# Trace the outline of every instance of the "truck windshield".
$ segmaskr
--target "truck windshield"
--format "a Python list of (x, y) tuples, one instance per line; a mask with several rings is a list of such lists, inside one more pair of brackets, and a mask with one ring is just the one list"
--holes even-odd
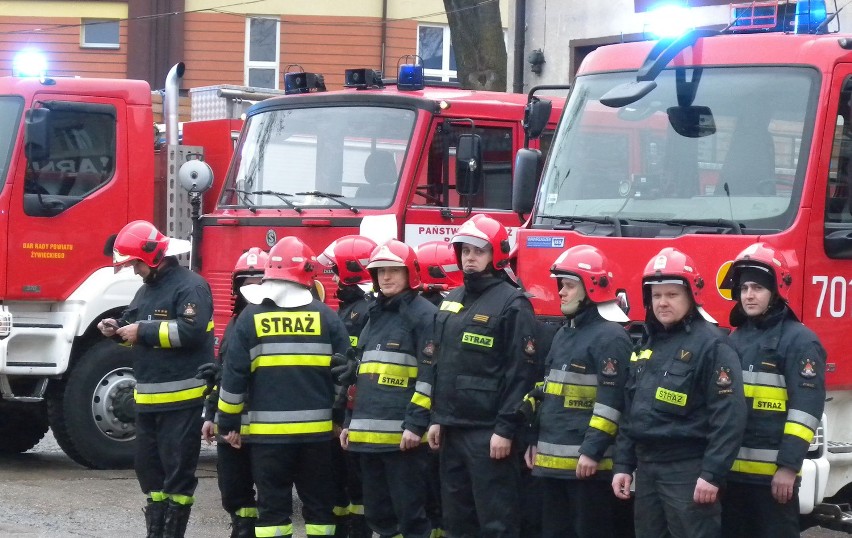
[(259, 208), (279, 208), (326, 207), (330, 209), (363, 208), (388, 208), (391, 204), (398, 186), (400, 173), (412, 134), (416, 115), (413, 110), (370, 106), (325, 107), (269, 110), (250, 117), (239, 145), (220, 200), (220, 206)]
[(741, 223), (743, 233), (768, 233), (789, 228), (799, 207), (815, 114), (819, 75), (809, 68), (769, 67), (709, 68), (666, 70), (656, 79), (657, 87), (638, 101), (617, 109), (601, 105), (600, 98), (612, 88), (635, 80), (635, 73), (613, 73), (582, 76), (577, 79), (549, 157), (540, 188), (535, 225), (548, 226), (585, 221), (636, 224), (632, 233), (642, 234), (641, 228), (673, 226), (686, 233), (685, 226)]
[(20, 124), (20, 120), (24, 105), (24, 101), (21, 97), (13, 96), (0, 96), (0, 188), (5, 184), (10, 165), (11, 153), (17, 137), (16, 135)]

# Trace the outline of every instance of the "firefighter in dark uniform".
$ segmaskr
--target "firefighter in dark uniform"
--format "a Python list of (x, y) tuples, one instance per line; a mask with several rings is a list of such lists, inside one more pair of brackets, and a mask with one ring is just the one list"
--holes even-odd
[(347, 333), (337, 314), (311, 294), (317, 258), (302, 241), (294, 237), (284, 237), (270, 250), (262, 284), (242, 287), (241, 291), (249, 303), (237, 319), (227, 346), (217, 414), (219, 433), (235, 448), (241, 447), (240, 418), (248, 392), (249, 432), (251, 439), (251, 466), (257, 489), (258, 518), (255, 529), (257, 536), (292, 536), (292, 488), (294, 483), (302, 503), (307, 537), (329, 537), (335, 534), (333, 509), (334, 491), (331, 466), (332, 408), (334, 393), (331, 368), (333, 354), (345, 355), (350, 347)]
[(431, 448), (440, 450), (440, 472), (444, 526), (449, 537), (519, 537), (521, 476), (519, 436), (523, 429), (522, 421), (516, 413), (518, 404), (532, 387), (536, 357), (535, 321), (530, 301), (510, 281), (504, 269), (508, 265), (510, 248), (507, 231), (499, 222), (485, 215), (476, 215), (462, 225), (452, 239), (459, 264), (464, 272), (464, 285), (450, 292), (440, 305), (435, 327), (436, 373), (429, 441)]
[(357, 394), (352, 412), (341, 434), (341, 446), (360, 454), (363, 484), (365, 515), (370, 528), (382, 537), (427, 538), (431, 535), (431, 525), (425, 511), (426, 495), (427, 448), (424, 437), (429, 425), (433, 375), (432, 367), (434, 346), (432, 341), (434, 318), (437, 308), (419, 295), (420, 278), (414, 249), (399, 241), (391, 240), (373, 250), (368, 266), (378, 296), (370, 310), (370, 318), (359, 339), (358, 352), (360, 363), (357, 378)]
[(124, 226), (115, 239), (113, 247), (113, 264), (116, 270), (130, 266), (143, 280), (143, 284), (119, 320), (103, 319), (97, 326), (105, 336), (119, 338), (132, 347), (133, 368), (137, 383), (135, 390), (137, 447), (135, 469), (142, 491), (149, 497), (145, 513), (148, 537), (184, 537), (197, 484), (196, 472), (201, 440), (199, 434), (204, 396), (205, 382), (194, 377), (198, 367), (213, 360), (213, 306), (211, 288), (202, 277), (179, 265), (175, 256), (190, 251), (190, 242), (164, 236), (148, 221), (134, 221)]
[[(254, 525), (257, 518), (257, 511), (253, 477), (251, 472), (250, 447), (246, 442), (248, 433), (248, 417), (247, 410), (243, 411), (241, 429), (243, 446), (237, 450), (220, 437), (216, 439), (214, 422), (216, 410), (218, 406), (218, 386), (212, 390), (204, 404), (204, 423), (202, 427), (202, 438), (209, 443), (217, 439), (217, 474), (218, 484), (222, 499), (222, 506), (231, 517), (231, 538), (247, 538), (254, 537)], [(234, 301), (232, 317), (225, 329), (219, 351), (220, 362), (213, 368), (205, 369), (215, 377), (208, 382), (218, 385), (221, 381), (221, 357), (224, 357), (237, 318), (248, 303), (239, 291), (242, 286), (260, 283), (269, 255), (258, 247), (252, 247), (240, 256), (234, 268), (232, 279), (232, 294)]]
[(646, 309), (647, 337), (631, 357), (625, 396), (625, 407), (618, 430), (614, 463), (613, 491), (618, 498), (629, 499), (632, 471), (636, 470), (635, 529), (637, 538), (657, 538), (664, 536), (699, 538), (720, 536), (720, 512), (719, 493), (742, 440), (746, 416), (739, 359), (711, 318), (701, 307), (701, 293), (704, 283), (691, 258), (676, 249), (666, 248), (648, 262), (642, 277), (643, 302)]
[(624, 402), (624, 385), (632, 348), (631, 339), (619, 323), (630, 321), (617, 304), (615, 281), (605, 255), (593, 246), (579, 245), (562, 252), (551, 268), (551, 276), (557, 280), (562, 312), (568, 320), (556, 334), (545, 362), (546, 374), (541, 402), (534, 427), (538, 440), (527, 449), (526, 461), (534, 476), (542, 477), (543, 503), (539, 508), (542, 512), (542, 538), (611, 538), (615, 536), (613, 526), (613, 498), (611, 490), (612, 450)]
[[(320, 264), (332, 270), (337, 284), (338, 314), (346, 327), (352, 348), (357, 348), (360, 335), (369, 318), (369, 309), (373, 301), (371, 276), (366, 268), (370, 255), (377, 245), (372, 239), (357, 235), (348, 235), (333, 241), (317, 258)], [(355, 384), (339, 387), (335, 405), (335, 416), (336, 435), (332, 442), (334, 474), (336, 486), (336, 499), (334, 509), (337, 525), (336, 538), (372, 538), (372, 532), (367, 525), (364, 515), (363, 497), (360, 464), (357, 453), (343, 450), (340, 444), (339, 435), (347, 408), (351, 410), (354, 399)]]
[(800, 322), (787, 304), (792, 278), (787, 261), (782, 252), (765, 243), (756, 243), (743, 250), (732, 264), (721, 286), (731, 290), (732, 298), (738, 302), (731, 311), (730, 322), (735, 329), (728, 340), (740, 354), (748, 411), (748, 420), (743, 442), (728, 478), (728, 486), (722, 501), (722, 530), (725, 537), (783, 538), (799, 536), (798, 474), (823, 414), (825, 398), (825, 369), (826, 353), (817, 336)]

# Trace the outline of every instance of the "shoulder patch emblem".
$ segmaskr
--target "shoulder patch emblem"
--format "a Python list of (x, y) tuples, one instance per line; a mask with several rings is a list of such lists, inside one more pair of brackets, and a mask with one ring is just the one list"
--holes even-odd
[(601, 374), (605, 376), (610, 377), (616, 376), (618, 372), (617, 368), (618, 360), (613, 358), (605, 358), (602, 362)]
[(187, 303), (184, 308), (183, 316), (186, 317), (194, 317), (196, 314), (196, 305), (193, 303)]
[(726, 388), (732, 385), (732, 380), (730, 376), (731, 368), (721, 367), (720, 368), (717, 373), (716, 385), (722, 388)]
[(815, 362), (811, 359), (807, 358), (801, 361), (802, 368), (800, 372), (801, 376), (809, 379), (815, 377), (817, 374), (815, 368)]
[(426, 344), (422, 352), (424, 356), (431, 357), (435, 354), (434, 353), (435, 349), (434, 342), (430, 340)]
[(525, 343), (524, 348), (524, 353), (529, 356), (535, 355), (537, 350), (535, 340), (533, 336), (527, 336), (524, 340)]
[(692, 353), (689, 351), (682, 349), (677, 352), (678, 353), (677, 357), (680, 361), (684, 362), (688, 362), (690, 361), (692, 357)]

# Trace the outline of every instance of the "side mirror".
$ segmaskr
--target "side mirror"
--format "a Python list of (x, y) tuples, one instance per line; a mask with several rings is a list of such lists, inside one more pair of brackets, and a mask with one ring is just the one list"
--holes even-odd
[(677, 134), (689, 138), (698, 138), (713, 135), (716, 131), (715, 121), (709, 107), (703, 106), (676, 106), (667, 109), (667, 113), (670, 124)]
[(519, 149), (516, 155), (512, 191), (512, 208), (515, 213), (522, 215), (530, 213), (533, 208), (538, 187), (541, 161), (541, 151), (533, 149)]
[(27, 158), (30, 162), (39, 162), (48, 159), (50, 155), (50, 110), (47, 108), (33, 108), (26, 111), (25, 116), (25, 140), (24, 151)]
[(459, 195), (471, 196), (477, 194), (481, 188), (482, 168), (482, 159), (481, 136), (474, 134), (463, 134), (459, 136), (456, 151), (456, 190)]
[(523, 127), (529, 139), (536, 139), (542, 134), (548, 122), (552, 108), (552, 102), (548, 100), (544, 100), (533, 97), (531, 101), (526, 105), (524, 116)]

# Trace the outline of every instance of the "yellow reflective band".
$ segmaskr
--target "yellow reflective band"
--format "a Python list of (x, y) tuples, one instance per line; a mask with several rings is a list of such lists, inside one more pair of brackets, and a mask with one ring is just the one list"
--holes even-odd
[(233, 414), (239, 414), (243, 411), (244, 407), (244, 403), (232, 404), (225, 402), (221, 397), (218, 401), (218, 409), (224, 413)]
[(730, 471), (750, 474), (765, 475), (770, 476), (774, 475), (778, 468), (776, 464), (772, 463), (750, 461), (735, 459)]
[(169, 499), (175, 503), (180, 505), (187, 506), (191, 506), (194, 502), (194, 496), (189, 496), (178, 494), (168, 494)]
[(350, 336), (349, 338), (350, 346), (353, 347), (357, 347), (359, 341), (359, 337), (355, 336)]
[(616, 435), (618, 428), (618, 424), (610, 420), (600, 416), (594, 415), (589, 422), (589, 426), (591, 427), (605, 432), (612, 436)]
[(430, 410), (431, 408), (431, 398), (424, 395), (420, 393), (415, 392), (415, 393), (412, 397), (411, 402), (416, 405), (425, 409)]
[(294, 435), (324, 433), (332, 431), (332, 420), (326, 421), (319, 421), (292, 423), (250, 423), (248, 432), (252, 435)]
[(464, 305), (461, 303), (449, 301), (442, 301), (439, 307), (439, 310), (444, 311), (449, 311), (455, 313), (459, 313), (463, 309)]
[(241, 436), (245, 436), (250, 434), (250, 425), (248, 424), (242, 424), (240, 427), (240, 434)]
[(349, 435), (349, 441), (354, 443), (377, 444), (399, 445), (402, 439), (402, 432), (398, 433), (380, 433), (360, 431), (354, 431), (350, 430)]
[(254, 315), (254, 319), (256, 334), (259, 337), (287, 335), (307, 335), (316, 336), (321, 335), (321, 325), (319, 312), (285, 312), (277, 311), (275, 312), (260, 313)]
[(652, 349), (646, 349), (637, 354), (636, 352), (632, 353), (630, 361), (634, 362), (651, 359), (650, 358), (652, 354)]
[(384, 374), (392, 376), (401, 377), (416, 378), (417, 374), (417, 366), (413, 367), (393, 364), (374, 362), (367, 362), (365, 363), (361, 363), (358, 369), (358, 374)]
[(812, 440), (814, 435), (814, 431), (800, 424), (793, 422), (785, 422), (784, 434), (802, 438), (806, 443), (810, 443)]
[(239, 517), (250, 518), (258, 518), (258, 512), (256, 507), (244, 507), (246, 508), (241, 508), (235, 511), (235, 515)]
[(748, 384), (744, 384), (744, 393), (746, 398), (755, 398), (786, 401), (788, 400), (786, 388), (780, 387), (776, 387)]
[(160, 322), (158, 332), (159, 346), (162, 348), (172, 348), (171, 343), (169, 337), (169, 326), (168, 322)]
[(264, 367), (329, 367), (331, 364), (331, 357), (327, 355), (265, 355), (255, 358), (251, 363), (251, 372), (254, 372), (257, 368)]
[(389, 374), (383, 374), (379, 376), (378, 383), (382, 385), (397, 387), (403, 387), (403, 388), (408, 386), (408, 377), (388, 375)]
[(317, 536), (315, 535), (324, 536), (334, 536), (336, 529), (336, 525), (329, 525), (311, 524), (305, 523), (305, 531), (307, 535), (312, 536)]
[(564, 408), (579, 409), (588, 410), (593, 409), (594, 405), (594, 400), (592, 399), (575, 398), (571, 397), (566, 397), (564, 401)]
[(152, 491), (149, 493), (151, 501), (154, 502), (161, 502), (167, 500), (169, 496), (161, 491)]
[(753, 409), (769, 411), (786, 412), (787, 409), (785, 400), (781, 400), (758, 398), (753, 399)]
[(443, 538), (444, 536), (443, 529), (437, 528), (439, 529), (433, 529), (430, 534), (429, 538)]
[(656, 399), (664, 402), (683, 407), (687, 402), (687, 396), (686, 394), (673, 391), (660, 387), (658, 387), (656, 394)]
[(209, 332), (213, 330), (215, 326), (213, 319), (212, 321), (211, 319), (208, 323), (206, 331)]
[[(535, 459), (534, 465), (539, 467), (552, 469), (565, 470), (576, 470), (577, 465), (579, 458), (571, 457), (565, 457), (546, 455), (538, 453)], [(598, 470), (611, 470), (613, 464), (611, 458), (603, 458), (598, 464)]]
[(334, 506), (333, 509), (333, 514), (336, 516), (341, 517), (349, 515), (349, 507), (347, 506)]
[(348, 508), (350, 514), (357, 515), (364, 515), (364, 506), (360, 504), (350, 504)]
[(260, 538), (277, 537), (283, 537), (292, 536), (293, 530), (292, 524), (263, 527), (255, 526), (255, 536)]
[(482, 347), (493, 348), (494, 338), (474, 333), (464, 332), (462, 336), (462, 343), (465, 343)]
[(548, 381), (545, 386), (544, 393), (560, 396), (564, 396), (568, 398), (584, 400), (595, 400), (598, 387), (591, 385), (582, 385), (566, 384), (550, 381)]
[(172, 403), (186, 401), (198, 398), (202, 398), (206, 387), (203, 386), (175, 392), (152, 394), (148, 393), (144, 394), (140, 394), (134, 389), (134, 396), (137, 404), (159, 404)]

